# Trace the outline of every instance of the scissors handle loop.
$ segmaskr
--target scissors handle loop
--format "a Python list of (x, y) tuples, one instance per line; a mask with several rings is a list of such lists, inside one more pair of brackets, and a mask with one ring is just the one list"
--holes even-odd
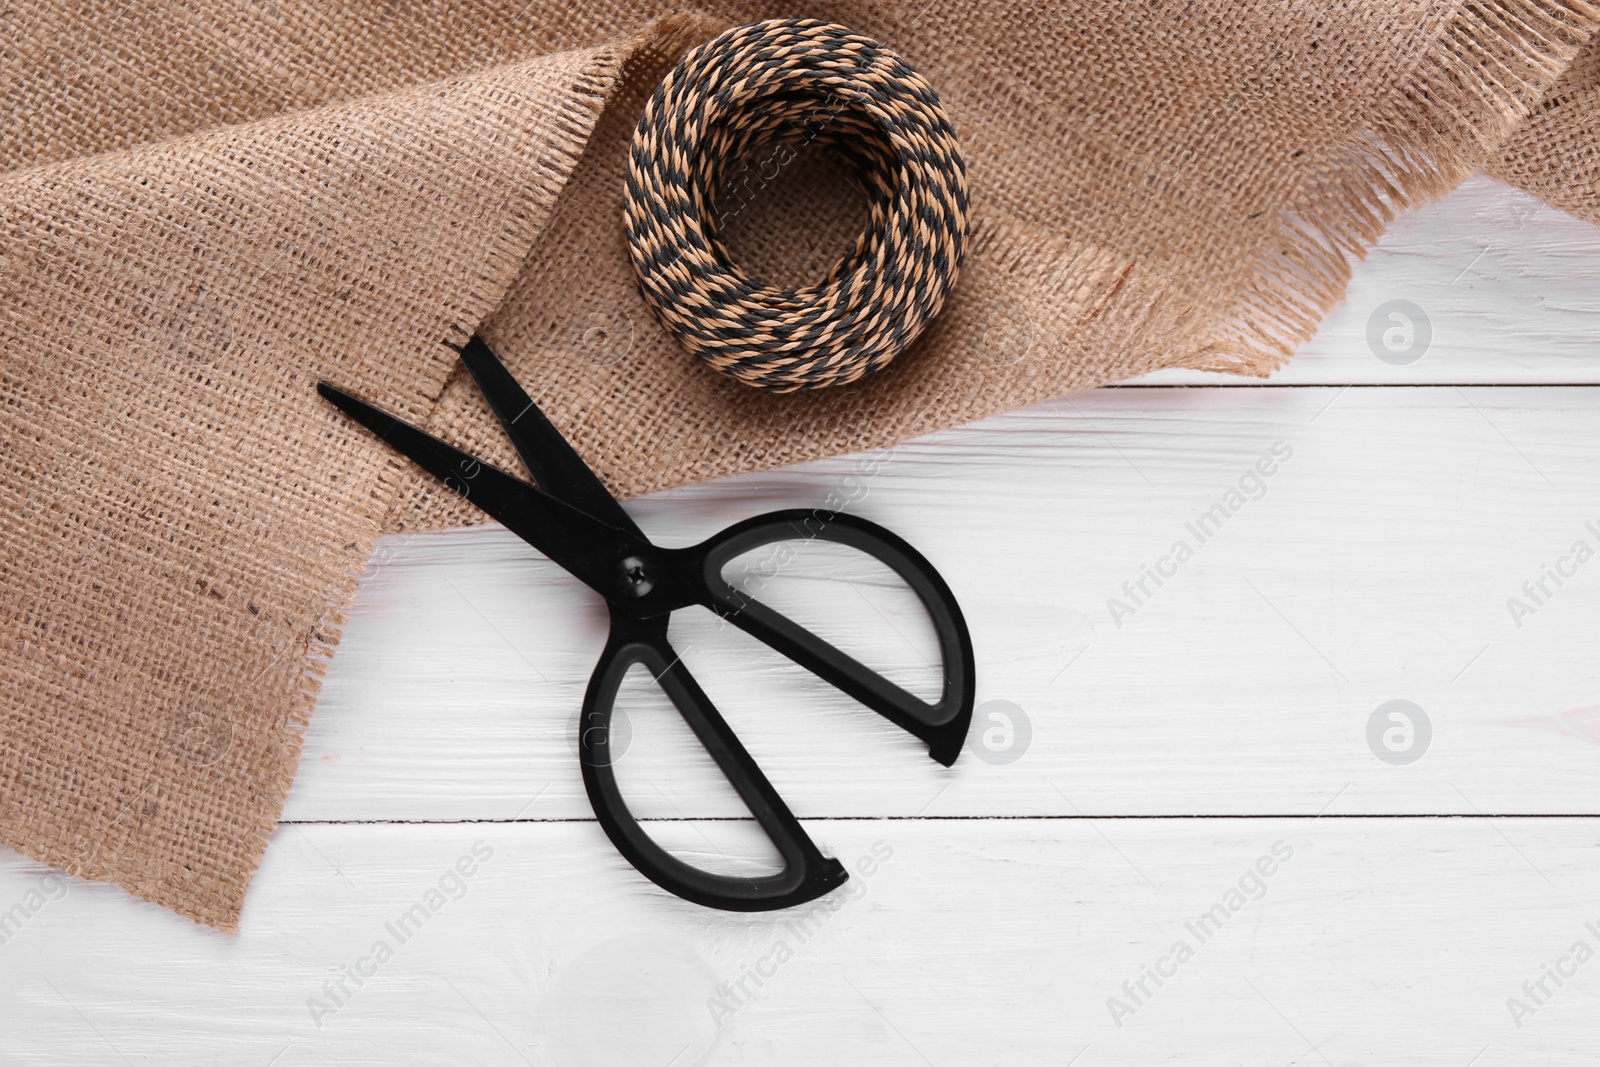
[[(701, 905), (736, 911), (774, 910), (808, 902), (842, 884), (849, 877), (838, 861), (822, 855), (667, 640), (668, 613), (642, 619), (613, 603), (609, 638), (585, 695), (579, 744), (583, 775), (591, 804), (603, 829), (626, 859), (662, 888)], [(765, 514), (732, 526), (702, 544), (672, 553), (674, 565), (694, 567), (704, 606), (929, 744), (930, 756), (948, 767), (959, 754), (972, 716), (975, 671), (971, 639), (955, 597), (928, 561), (898, 536), (870, 521), (832, 512), (790, 510)], [(781, 872), (755, 877), (713, 874), (685, 862), (658, 846), (630, 812), (616, 780), (609, 749), (613, 712), (625, 675), (636, 665), (648, 670), (740, 796), (785, 862)], [(725, 580), (726, 565), (750, 550), (781, 542), (814, 539), (842, 544), (872, 556), (895, 572), (917, 595), (933, 624), (942, 660), (940, 698), (930, 703), (919, 698)]]
[[(803, 904), (839, 887), (849, 877), (838, 860), (823, 856), (667, 640), (667, 619), (638, 620), (613, 611), (610, 637), (586, 691), (579, 735), (579, 753), (586, 790), (599, 823), (623, 857), (660, 887), (697, 904), (732, 911), (767, 911)], [(618, 784), (610, 751), (612, 717), (620, 687), (629, 670), (638, 664), (648, 670), (729, 781), (784, 860), (784, 868), (776, 874), (748, 877), (711, 873), (679, 859), (657, 844), (631, 814)]]
[[(974, 653), (969, 632), (955, 596), (929, 561), (911, 545), (877, 523), (844, 513), (795, 509), (762, 514), (730, 527), (691, 551), (703, 553), (702, 573), (706, 592), (705, 607), (929, 744), (929, 755), (944, 766), (952, 766), (964, 743), (973, 710), (975, 687)], [(849, 546), (878, 560), (899, 576), (921, 601), (936, 634), (941, 658), (940, 697), (932, 703), (924, 701), (798, 624), (730, 584), (723, 575), (727, 564), (750, 550), (777, 542), (821, 540)]]

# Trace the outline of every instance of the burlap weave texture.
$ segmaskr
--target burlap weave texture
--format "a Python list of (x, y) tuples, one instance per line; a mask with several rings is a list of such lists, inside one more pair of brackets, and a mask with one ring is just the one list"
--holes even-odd
[[(1582, 2), (1184, 3), (828, 3), (801, 11), (733, 2), (668, 18), (661, 4), (233, 3), (216, 0), (75, 6), (28, 0), (7, 8), (0, 46), (0, 448), (0, 842), (216, 925), (232, 927), (293, 775), (300, 735), (364, 562), (378, 533), (481, 520), (318, 402), (311, 384), (326, 375), (480, 453), (514, 465), (508, 446), (440, 342), (480, 331), (613, 488), (624, 495), (888, 442), (1168, 365), (1265, 373), (1289, 355), (1342, 293), (1351, 263), (1399, 211), (1446, 191), (1478, 167), (1600, 222), (1600, 60), (1592, 40), (1600, 9)], [(733, 23), (798, 14), (837, 21), (889, 43), (937, 86), (968, 157), (974, 217), (966, 267), (943, 315), (885, 372), (843, 389), (774, 397), (714, 375), (678, 350), (637, 296), (621, 228), (622, 161), (643, 100), (681, 51)], [(804, 155), (741, 210), (729, 239), (758, 270), (799, 282), (816, 277), (861, 219), (848, 185), (825, 160)]]

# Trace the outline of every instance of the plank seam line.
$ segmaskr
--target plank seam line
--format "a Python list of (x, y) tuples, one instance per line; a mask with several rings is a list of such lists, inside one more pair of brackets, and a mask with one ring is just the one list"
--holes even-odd
[[(1144, 815), (988, 815), (908, 816), (902, 815), (798, 816), (806, 822), (1015, 821), (1082, 821), (1285, 820), (1521, 819), (1600, 819), (1600, 813), (1337, 813), (1307, 813)], [(279, 821), (282, 827), (311, 826), (414, 825), (418, 826), (548, 824), (594, 824), (597, 820), (589, 818), (440, 819), (297, 819)], [(704, 822), (755, 823), (754, 818), (729, 816), (639, 817), (639, 823), (691, 823)]]

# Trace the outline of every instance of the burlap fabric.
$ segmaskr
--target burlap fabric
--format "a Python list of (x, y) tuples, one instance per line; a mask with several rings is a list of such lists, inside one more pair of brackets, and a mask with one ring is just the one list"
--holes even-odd
[[(625, 495), (891, 441), (1172, 364), (1266, 373), (1307, 336), (1343, 290), (1350, 264), (1398, 211), (1443, 192), (1479, 167), (1600, 222), (1600, 65), (1590, 41), (1600, 10), (1583, 2), (1185, 3), (827, 3), (801, 10), (731, 3), (661, 21), (655, 5), (388, 1), (341, 8), (303, 1), (18, 2), (3, 12), (0, 166), (0, 842), (220, 927), (232, 928), (282, 804), (322, 672), (377, 534), (479, 520), (322, 404), (311, 386), (325, 375), (477, 451), (513, 462), (508, 446), (441, 344), (480, 330), (615, 490)], [(973, 224), (965, 270), (943, 314), (888, 370), (844, 388), (778, 397), (712, 374), (672, 344), (635, 292), (620, 218), (624, 152), (645, 97), (681, 52), (728, 25), (773, 16), (824, 17), (874, 36), (907, 57), (940, 92), (969, 160)], [(865, 209), (826, 154), (806, 153), (752, 193), (726, 235), (744, 265), (770, 281), (811, 282), (853, 241)]]

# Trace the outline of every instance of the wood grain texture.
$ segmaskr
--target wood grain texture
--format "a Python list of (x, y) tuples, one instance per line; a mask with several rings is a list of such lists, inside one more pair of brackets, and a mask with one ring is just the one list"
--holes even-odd
[[(1365, 819), (816, 821), (811, 831), (858, 873), (837, 897), (805, 914), (736, 915), (705, 910), (654, 891), (621, 862), (592, 823), (282, 828), (269, 854), (237, 939), (199, 928), (104, 886), (73, 883), (1, 945), (0, 998), (8, 1007), (0, 1064), (69, 1063), (385, 1064), (406, 1063), (644, 1067), (689, 1063), (1067, 1064), (1398, 1063), (1447, 1067), (1579, 1062), (1594, 1053), (1592, 959), (1535, 1006), (1523, 988), (1582, 942), (1600, 948), (1600, 870), (1593, 861), (1597, 820)], [(490, 855), (401, 940), (390, 929), (478, 844)], [(14, 858), (0, 865), (0, 902), (20, 899), (47, 875)], [(1144, 976), (1158, 965), (1169, 974), (1160, 987)], [(1193, 955), (1163, 962), (1181, 940)], [(1535, 1009), (1513, 1021), (1511, 998)], [(344, 969), (374, 971), (355, 985)]]
[[(1312, 814), (1343, 785), (1338, 811), (1372, 813), (1597, 813), (1600, 725), (1593, 651), (1600, 600), (1600, 563), (1582, 569), (1531, 615), (1514, 618), (1506, 604), (1581, 539), (1600, 549), (1600, 437), (1600, 394), (1583, 387), (1112, 390), (1036, 408), (907, 445), (865, 482), (857, 512), (890, 525), (936, 561), (963, 604), (978, 648), (979, 701), (1010, 700), (1030, 717), (1034, 735), (1024, 757), (1005, 767), (967, 760), (942, 770), (907, 736), (706, 613), (682, 613), (673, 630), (685, 658), (801, 815)], [(576, 818), (588, 813), (570, 742), (574, 714), (605, 634), (601, 602), (509, 533), (482, 528), (414, 539), (366, 583), (327, 686), (287, 817), (294, 820), (511, 818)], [(670, 544), (694, 541), (738, 517), (775, 507), (814, 506), (853, 477), (850, 457), (640, 500), (632, 508), (650, 535)], [(742, 812), (710, 766), (695, 775), (693, 739), (660, 708), (622, 758), (645, 816), (730, 816)], [(1364, 733), (1370, 713), (1391, 698), (1415, 701), (1433, 721), (1433, 745), (1420, 763), (1398, 768), (1374, 760)], [(809, 593), (847, 647), (900, 648), (899, 636), (845, 584), (816, 579)], [(1265, 458), (1277, 466), (1218, 528), (1202, 518)], [(1159, 589), (1145, 577), (1181, 540), (1195, 552)]]
[[(706, 1063), (1503, 1065), (1592, 1060), (1600, 930), (1600, 671), (1595, 667), (1600, 561), (1575, 562), (1574, 541), (1600, 548), (1600, 231), (1483, 180), (1396, 224), (1309, 350), (1266, 386), (1180, 373), (1045, 405), (907, 444), (889, 456), (848, 457), (631, 501), (651, 536), (683, 545), (758, 511), (844, 499), (923, 549), (957, 591), (977, 643), (980, 709), (974, 745), (1012, 715), (1012, 761), (974, 751), (944, 770), (907, 736), (707, 616), (682, 612), (672, 638), (819, 844), (857, 874), (812, 916), (713, 913), (662, 894), (619, 859), (591, 818), (572, 745), (575, 711), (604, 637), (605, 612), (592, 595), (503, 529), (483, 528), (385, 541), (328, 677), (295, 789), (235, 939), (9, 855), (0, 857), (0, 1063), (675, 1065)], [(618, 776), (657, 839), (711, 869), (750, 870), (769, 850), (674, 716), (642, 688)], [(909, 686), (929, 675), (927, 630), (907, 596), (869, 567), (806, 552), (761, 593)], [(1366, 325), (1392, 299), (1422, 308), (1433, 335), (1422, 359), (1400, 366), (1375, 356)], [(1433, 731), (1420, 760), (1395, 766), (1375, 756), (1368, 720), (1397, 698), (1421, 707)]]
[[(1353, 275), (1345, 300), (1325, 319), (1318, 332), (1269, 383), (1275, 385), (1345, 383), (1393, 384), (1438, 383), (1595, 383), (1600, 376), (1600, 229), (1489, 179), (1478, 176), (1437, 202), (1400, 217)], [(1367, 328), (1377, 310), (1393, 300), (1408, 300), (1422, 309), (1431, 326), (1432, 342), (1415, 362), (1395, 366), (1374, 357)], [(1238, 384), (1239, 379), (1217, 373), (1162, 371), (1142, 379), (1141, 384)]]

